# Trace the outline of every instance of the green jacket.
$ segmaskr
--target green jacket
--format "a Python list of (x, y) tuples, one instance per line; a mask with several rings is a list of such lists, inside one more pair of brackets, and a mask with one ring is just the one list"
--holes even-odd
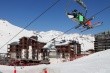
[(84, 16), (80, 14), (79, 13), (78, 18), (79, 22), (83, 22), (84, 20)]

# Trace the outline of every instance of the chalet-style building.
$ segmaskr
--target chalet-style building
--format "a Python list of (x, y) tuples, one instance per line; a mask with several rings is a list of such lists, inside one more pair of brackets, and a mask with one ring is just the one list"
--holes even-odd
[(54, 62), (57, 58), (57, 60), (60, 59), (60, 61), (64, 62), (65, 61), (70, 61), (72, 60), (77, 56), (81, 54), (81, 46), (78, 42), (74, 41), (66, 41), (62, 40), (64, 41), (55, 42), (51, 44), (50, 42), (50, 44), (46, 43), (48, 44), (41, 42), (39, 42), (37, 37), (35, 36), (31, 36), (33, 37), (24, 37), (20, 38), (18, 42), (13, 42), (9, 44), (8, 45), (8, 55), (7, 55), (9, 62), (10, 65), (31, 65), (35, 64), (33, 65), (38, 64), (48, 64), (53, 62), (54, 59)]
[(49, 58), (50, 62), (51, 63), (55, 63), (62, 62), (71, 61), (72, 60), (81, 54), (81, 48), (80, 44), (75, 41), (65, 41), (65, 40), (58, 42), (59, 41), (52, 43), (54, 44), (50, 43), (50, 44), (51, 45), (47, 44), (43, 47), (47, 52), (45, 55), (46, 58)]
[(32, 63), (32, 61), (39, 62), (41, 59), (42, 61), (41, 51), (42, 53), (42, 47), (47, 43), (39, 42), (38, 41), (36, 36), (31, 36), (33, 37), (23, 37), (19, 39), (19, 42), (14, 42), (8, 45), (8, 54), (9, 62), (17, 61), (21, 61), (25, 62), (23, 61), (27, 62), (31, 61)]
[[(72, 60), (77, 56), (81, 54), (81, 46), (78, 42), (74, 41), (64, 41), (58, 44), (56, 44), (57, 51), (57, 55), (61, 58), (63, 58), (64, 61), (69, 61), (67, 60), (71, 61)], [(63, 42), (64, 42), (64, 43), (63, 44)]]
[(0, 53), (0, 65), (8, 65), (7, 53)]
[(110, 31), (106, 31), (106, 32), (99, 33), (95, 35), (94, 47), (96, 52), (101, 51), (108, 49), (110, 49)]

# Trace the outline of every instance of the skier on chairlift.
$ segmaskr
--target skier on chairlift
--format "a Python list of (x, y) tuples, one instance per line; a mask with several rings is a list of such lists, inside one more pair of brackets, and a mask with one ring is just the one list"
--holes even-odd
[[(79, 10), (74, 9), (71, 13), (67, 13), (68, 17), (73, 20), (77, 22), (78, 22), (78, 26), (75, 27), (75, 29), (79, 28), (80, 26), (84, 26), (83, 27), (88, 29), (93, 27), (92, 26), (91, 20), (95, 19), (93, 18), (95, 17), (87, 18), (80, 12), (77, 11)], [(71, 16), (71, 17), (70, 18), (70, 16)]]

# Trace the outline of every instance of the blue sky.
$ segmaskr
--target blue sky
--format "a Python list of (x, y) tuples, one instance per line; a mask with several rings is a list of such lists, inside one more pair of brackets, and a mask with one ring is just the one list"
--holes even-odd
[[(24, 27), (29, 24), (29, 23), (43, 12), (57, 0), (0, 0), (0, 18), (8, 21), (15, 25), (23, 28)], [(31, 30), (46, 31), (52, 30), (56, 30), (64, 32), (72, 27), (76, 26), (78, 24), (68, 19), (68, 18), (65, 13), (66, 5), (67, 0), (61, 0), (60, 2), (51, 9), (49, 10), (35, 22), (30, 25), (27, 29)], [(97, 17), (93, 20), (93, 22), (102, 21), (104, 22), (102, 26), (92, 29), (82, 33), (83, 34), (95, 34), (100, 32), (105, 31), (110, 29), (110, 8), (95, 16)], [(83, 0), (87, 6), (88, 10), (87, 17), (89, 17), (98, 12), (104, 8), (110, 5), (110, 0)], [(71, 2), (69, 9), (68, 7), (68, 12), (69, 12), (74, 9), (78, 9), (80, 11), (84, 13), (84, 11), (77, 3), (72, 0), (70, 0)], [(74, 29), (67, 33), (81, 33), (80, 30), (79, 30)]]

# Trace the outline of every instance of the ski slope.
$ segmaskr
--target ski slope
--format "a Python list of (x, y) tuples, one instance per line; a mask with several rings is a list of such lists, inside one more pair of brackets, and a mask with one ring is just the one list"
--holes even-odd
[[(69, 62), (60, 63), (47, 65), (41, 65), (33, 66), (17, 67), (16, 68), (17, 73), (44, 73), (44, 69), (46, 68), (48, 73), (109, 73), (110, 71), (110, 50), (106, 50), (104, 51), (98, 52), (90, 55), (88, 56), (83, 57), (73, 61)], [(0, 71), (3, 73), (13, 73), (14, 69), (14, 67), (12, 66), (6, 66), (0, 65)]]

